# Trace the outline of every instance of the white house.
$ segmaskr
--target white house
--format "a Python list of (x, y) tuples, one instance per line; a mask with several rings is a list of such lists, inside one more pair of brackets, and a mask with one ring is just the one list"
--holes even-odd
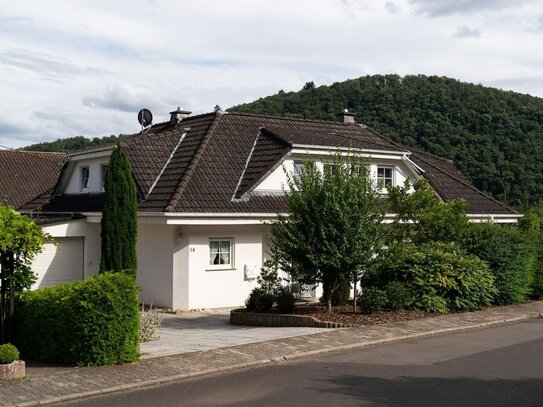
[[(459, 198), (465, 199), (468, 205), (468, 214), (473, 221), (516, 222), (520, 215), (505, 205), (480, 192), (461, 175), (450, 161), (427, 153), (406, 148), (355, 122), (352, 114), (342, 113), (335, 122), (220, 112), (193, 116), (179, 110), (173, 113), (170, 121), (152, 126), (147, 133), (130, 137), (123, 142), (123, 148), (130, 159), (139, 197), (137, 254), (138, 260), (137, 281), (142, 290), (141, 301), (175, 309), (190, 309), (235, 306), (242, 304), (256, 283), (255, 278), (267, 256), (269, 227), (266, 223), (287, 210), (283, 190), (286, 184), (285, 170), (296, 173), (307, 158), (322, 166), (331, 162), (331, 153), (355, 151), (371, 159), (371, 174), (381, 186), (402, 184), (405, 179), (426, 178), (444, 201)], [(8, 174), (9, 180), (0, 181), (0, 198), (35, 218), (56, 241), (56, 245), (50, 243), (34, 262), (34, 269), (39, 275), (37, 288), (90, 277), (98, 272), (100, 256), (100, 225), (104, 177), (112, 147), (108, 146), (79, 152), (65, 156), (53, 153), (0, 152), (0, 175)], [(13, 191), (21, 189), (25, 177), (29, 178), (26, 195), (15, 202)], [(47, 162), (39, 175), (33, 172), (37, 163)]]

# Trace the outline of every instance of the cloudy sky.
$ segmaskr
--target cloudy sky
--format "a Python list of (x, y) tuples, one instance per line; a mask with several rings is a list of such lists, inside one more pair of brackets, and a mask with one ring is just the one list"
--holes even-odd
[(14, 148), (37, 142), (78, 135), (91, 137), (133, 132), (138, 130), (136, 114), (141, 107), (152, 109), (156, 122), (168, 119), (168, 112), (181, 105), (195, 113), (211, 111), (216, 104), (225, 108), (284, 90), (299, 90), (305, 82), (313, 80), (318, 86), (370, 74), (390, 73), (440, 75), (543, 97), (543, 0), (176, 0), (40, 0), (1, 0), (0, 12), (0, 145)]

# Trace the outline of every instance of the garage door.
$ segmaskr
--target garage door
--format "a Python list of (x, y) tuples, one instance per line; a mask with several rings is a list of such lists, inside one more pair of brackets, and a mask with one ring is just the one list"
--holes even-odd
[(34, 284), (33, 289), (53, 286), (69, 282), (77, 281), (83, 279), (83, 237), (71, 237), (69, 238), (54, 238), (57, 245), (50, 243), (46, 243), (43, 251), (37, 255), (32, 264), (32, 269), (38, 276), (38, 281)]

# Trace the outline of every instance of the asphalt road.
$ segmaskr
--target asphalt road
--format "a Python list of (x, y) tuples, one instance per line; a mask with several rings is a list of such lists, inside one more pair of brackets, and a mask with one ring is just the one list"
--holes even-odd
[(181, 381), (163, 386), (93, 398), (70, 403), (77, 406), (251, 406), (267, 407), (288, 406), (334, 407), (345, 406), (493, 406), (543, 406), (543, 318), (520, 323), (376, 346), (357, 350), (280, 363), (271, 366)]

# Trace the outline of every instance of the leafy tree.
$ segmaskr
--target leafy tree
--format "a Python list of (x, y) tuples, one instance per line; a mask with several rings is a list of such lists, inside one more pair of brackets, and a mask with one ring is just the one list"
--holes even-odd
[(11, 320), (15, 309), (14, 299), (15, 293), (28, 289), (37, 280), (30, 267), (33, 257), (42, 250), (44, 242), (49, 236), (31, 219), (22, 215), (11, 208), (0, 205), (0, 343), (11, 340)]
[(315, 85), (313, 81), (308, 81), (310, 82), (306, 82), (303, 87), (303, 90), (314, 89), (315, 89)]
[(122, 150), (119, 140), (111, 154), (105, 178), (105, 201), (102, 213), (101, 227), (102, 227), (101, 235), (102, 241), (101, 248), (100, 273), (109, 271), (120, 272), (124, 271), (130, 274), (135, 274), (137, 261), (136, 254), (137, 220), (137, 203), (136, 186), (133, 178), (129, 161), (126, 155)]
[(382, 200), (368, 174), (368, 166), (360, 164), (361, 158), (356, 156), (342, 157), (336, 155), (333, 165), (325, 166), (323, 173), (313, 164), (307, 161), (304, 172), (295, 177), (287, 174), (289, 189), (285, 191), (288, 207), (288, 215), (279, 217), (272, 225), (272, 254), (282, 269), (290, 273), (293, 278), (303, 283), (312, 284), (319, 283), (323, 285), (328, 312), (332, 312), (332, 296), (342, 282), (357, 282), (379, 247), (382, 233), (381, 223), (385, 210)]
[(461, 200), (455, 200), (444, 203), (437, 196), (426, 180), (420, 179), (411, 184), (407, 179), (403, 186), (390, 187), (388, 191), (389, 210), (396, 215), (391, 226), (389, 238), (390, 242), (411, 242), (417, 244), (429, 242), (459, 242), (468, 228), (468, 219), (465, 212), (467, 207), (465, 202)]

